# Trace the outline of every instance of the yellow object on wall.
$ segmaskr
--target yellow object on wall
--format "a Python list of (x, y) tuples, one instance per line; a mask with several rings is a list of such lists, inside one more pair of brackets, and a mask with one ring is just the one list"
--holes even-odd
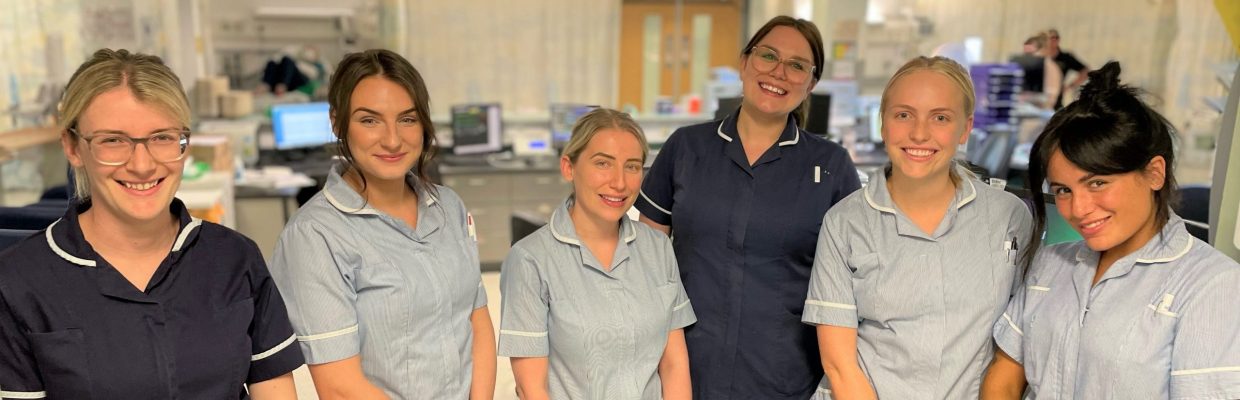
[(1232, 0), (1213, 0), (1225, 27), (1231, 38), (1233, 47), (1240, 53), (1240, 1)]

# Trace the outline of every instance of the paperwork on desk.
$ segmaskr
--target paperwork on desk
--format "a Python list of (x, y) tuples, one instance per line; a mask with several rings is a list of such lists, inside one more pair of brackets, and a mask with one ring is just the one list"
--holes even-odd
[(316, 183), (313, 179), (302, 173), (292, 171), (290, 168), (281, 166), (268, 166), (258, 170), (250, 169), (245, 169), (237, 181), (237, 185), (255, 187), (276, 189), (297, 188), (314, 186)]

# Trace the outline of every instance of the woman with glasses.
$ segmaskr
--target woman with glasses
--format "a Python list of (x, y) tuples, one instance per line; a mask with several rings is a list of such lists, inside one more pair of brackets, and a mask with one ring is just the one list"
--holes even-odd
[(104, 49), (97, 52), (78, 69), (68, 83), (61, 104), (62, 146), (74, 172), (77, 199), (61, 219), (0, 255), (0, 398), (107, 399), (238, 398), (295, 399), (292, 371), (304, 363), (280, 296), (255, 243), (232, 230), (191, 217), (184, 204), (174, 197), (181, 180), (185, 152), (188, 145), (190, 111), (180, 81), (158, 57)]
[(954, 160), (957, 146), (966, 142), (973, 123), (974, 89), (965, 67), (945, 57), (918, 57), (907, 62), (890, 79), (881, 97), (882, 135), (891, 163), (871, 176), (868, 186), (844, 199), (823, 218), (803, 321), (816, 325), (825, 375), (815, 399), (976, 399), (984, 368), (993, 353), (989, 327), (1002, 313), (1016, 280), (1018, 251), (1028, 239), (1031, 214), (1017, 197), (979, 181)]
[(272, 270), (289, 305), (291, 318), (319, 396), (332, 399), (492, 399), (496, 364), (494, 334), (482, 282), (472, 221), (460, 197), (449, 188), (430, 183), (426, 167), (434, 155), (436, 135), (430, 119), (429, 96), (423, 77), (405, 58), (391, 51), (374, 49), (345, 55), (335, 70), (329, 88), (331, 122), (343, 160), (333, 167), (322, 190), (300, 209), (282, 232), (273, 257)]
[(713, 399), (807, 399), (822, 376), (814, 328), (800, 323), (821, 219), (830, 207), (860, 186), (857, 171), (843, 147), (800, 129), (808, 95), (821, 76), (824, 49), (818, 29), (810, 22), (780, 15), (762, 26), (746, 45), (740, 57), (743, 97), (740, 108), (720, 121), (684, 127), (673, 133), (663, 146), (644, 181), (636, 206), (642, 215), (642, 221), (663, 232), (671, 234), (684, 285), (699, 321), (685, 330), (695, 397)]

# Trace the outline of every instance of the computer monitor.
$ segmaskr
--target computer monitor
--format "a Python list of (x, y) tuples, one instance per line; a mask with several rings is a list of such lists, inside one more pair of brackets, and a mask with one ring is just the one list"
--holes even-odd
[(598, 107), (589, 105), (564, 103), (549, 104), (550, 118), (550, 128), (553, 148), (558, 149), (562, 149), (571, 137), (573, 127), (576, 122), (581, 116)]
[(829, 127), (831, 112), (831, 94), (811, 93), (808, 99), (809, 103), (809, 109), (806, 118), (804, 130), (821, 136), (827, 136), (829, 132)]
[(1021, 70), (1023, 71), (1022, 90), (1026, 92), (1044, 92), (1045, 66), (1045, 58), (1041, 56), (1022, 54), (1011, 56), (1010, 61), (1020, 66)]
[[(1065, 220), (1059, 212), (1054, 197), (1048, 194), (1043, 194), (1044, 206), (1046, 213), (1046, 226), (1043, 232), (1042, 241), (1042, 245), (1050, 245), (1083, 240), (1082, 236)], [(1021, 199), (1032, 212), (1033, 202), (1029, 197), (1029, 190), (1022, 188), (1016, 188), (1008, 186), (1005, 190), (1015, 195)]]
[(334, 141), (335, 137), (332, 131), (328, 103), (324, 102), (317, 103), (281, 104), (272, 106), (271, 117), (275, 149), (282, 150), (301, 148), (317, 147)]
[(502, 137), (502, 114), (500, 105), (496, 103), (488, 104), (475, 104), (455, 105), (451, 107), (453, 150), (453, 154), (483, 154), (497, 152), (503, 148)]

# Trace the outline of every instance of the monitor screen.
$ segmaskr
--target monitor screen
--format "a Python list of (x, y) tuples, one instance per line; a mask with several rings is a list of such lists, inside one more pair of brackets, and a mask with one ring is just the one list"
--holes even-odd
[[(1080, 235), (1059, 213), (1054, 197), (1048, 194), (1043, 194), (1046, 216), (1046, 225), (1043, 234), (1043, 246), (1067, 242), (1078, 241), (1083, 239)], [(1029, 197), (1029, 190), (1022, 188), (1018, 188), (1009, 186), (1004, 189), (1020, 198), (1030, 209), (1034, 206), (1033, 202)]]
[(740, 108), (742, 99), (739, 97), (725, 97), (718, 99), (718, 105), (715, 112), (715, 120), (722, 120), (736, 111)]
[(328, 102), (319, 103), (281, 104), (272, 106), (271, 117), (275, 149), (280, 150), (321, 146), (334, 141), (336, 136), (332, 133)]
[(806, 118), (805, 131), (822, 136), (827, 136), (829, 132), (829, 127), (831, 112), (831, 95), (827, 94), (811, 93), (809, 97), (809, 109)]
[(478, 104), (456, 105), (451, 107), (453, 150), (454, 154), (481, 154), (497, 152), (502, 149), (502, 112), (499, 104)]
[(552, 104), (549, 106), (550, 116), (550, 129), (552, 137), (553, 147), (560, 150), (569, 140), (571, 136), (573, 127), (576, 122), (581, 116), (598, 107), (581, 104), (568, 104)]

